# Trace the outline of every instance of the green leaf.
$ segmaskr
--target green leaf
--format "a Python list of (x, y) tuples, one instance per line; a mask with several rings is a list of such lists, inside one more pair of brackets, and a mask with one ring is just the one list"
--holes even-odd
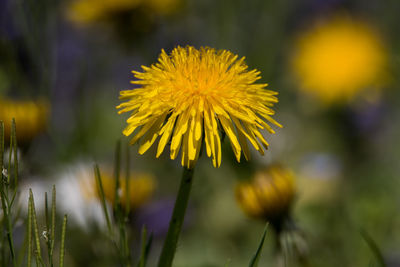
[(258, 265), (258, 263), (261, 253), (264, 243), (267, 231), (268, 225), (268, 223), (267, 223), (264, 229), (264, 231), (260, 242), (256, 252), (254, 256), (252, 258), (249, 264), (249, 267), (257, 267)]

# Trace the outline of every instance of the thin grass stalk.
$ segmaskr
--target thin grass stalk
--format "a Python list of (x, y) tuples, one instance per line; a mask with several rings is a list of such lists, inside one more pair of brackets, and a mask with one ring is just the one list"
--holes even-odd
[(28, 226), (27, 224), (28, 232), (28, 250), (27, 263), (27, 267), (31, 267), (32, 255), (32, 217), (33, 217), (32, 212), (32, 199), (29, 195), (28, 206)]
[(360, 233), (362, 237), (375, 257), (380, 267), (385, 267), (387, 266), (384, 259), (383, 255), (377, 243), (376, 242), (366, 230), (362, 229), (360, 229)]
[(14, 117), (12, 120), (12, 128), (11, 132), (13, 141), (13, 146), (9, 148), (13, 150), (14, 158), (14, 189), (13, 200), (14, 200), (16, 195), (18, 183), (18, 161), (17, 146), (16, 127), (16, 123)]
[(45, 219), (46, 227), (46, 231), (49, 231), (50, 227), (49, 229), (49, 213), (48, 209), (49, 211), (48, 204), (48, 195), (46, 191), (45, 193), (45, 197), (44, 201), (45, 205)]
[(5, 136), (4, 129), (4, 122), (2, 121), (0, 121), (0, 154), (0, 166), (1, 170), (0, 171), (2, 172), (1, 176), (3, 179), (3, 172), (4, 164), (3, 166), (4, 160), (4, 134)]
[[(15, 251), (13, 241), (11, 217), (11, 209), (8, 197), (8, 187), (10, 179), (11, 157), (12, 151), (12, 144), (10, 144), (9, 164), (8, 169), (8, 174), (5, 179), (3, 171), (5, 170), (4, 167), (4, 124), (5, 123), (1, 122), (0, 130), (1, 134), (1, 170), (0, 193), (1, 201), (3, 212), (3, 221), (6, 231), (6, 235), (10, 250), (13, 266), (16, 266)], [(13, 135), (12, 134), (10, 139), (11, 143), (13, 139)]]
[(36, 252), (35, 250), (36, 260), (36, 265), (38, 266), (43, 263), (41, 252), (40, 239), (38, 227), (37, 217), (35, 207), (34, 199), (33, 194), (31, 189), (30, 188), (29, 193), (31, 199), (31, 203), (32, 213), (34, 232), (35, 238)]
[[(5, 192), (6, 189), (7, 191), (7, 188), (5, 184), (5, 179), (2, 179), (0, 183), (0, 191), (1, 201), (3, 212), (3, 222), (5, 225), (6, 231), (6, 235), (10, 250), (11, 258), (14, 267), (16, 266), (15, 255), (15, 251), (13, 241), (12, 229), (12, 225), (10, 215), (9, 205), (7, 196)], [(3, 174), (2, 177), (3, 178)]]
[(125, 214), (122, 209), (121, 188), (120, 176), (121, 170), (121, 142), (122, 141), (118, 140), (116, 146), (115, 155), (114, 172), (115, 182), (114, 203), (114, 207), (115, 217), (118, 225), (119, 233), (119, 241), (121, 262), (126, 266), (131, 266), (130, 259), (129, 246), (128, 244), (127, 231), (125, 223)]
[(16, 260), (17, 264), (17, 266), (23, 266), (23, 263), (25, 259), (26, 254), (27, 255), (26, 251), (28, 247), (28, 227), (29, 227), (26, 222), (25, 226), (27, 227), (24, 235), (24, 239), (22, 245), (19, 250), (17, 254)]
[[(3, 185), (4, 178), (3, 176), (4, 164), (3, 166), (4, 160), (4, 122), (2, 121), (0, 121), (0, 167), (0, 176), (1, 180), (0, 183), (0, 187), (4, 186)], [(1, 261), (2, 266), (5, 266), (6, 265), (5, 258), (5, 248), (3, 232), (4, 231), (0, 231), (1, 239), (1, 248), (0, 246), (1, 257), (2, 263)], [(1, 221), (4, 225), (4, 216), (3, 219)], [(3, 196), (1, 195), (0, 195), (1, 198)]]
[(52, 198), (51, 217), (51, 222), (50, 226), (51, 228), (50, 237), (51, 241), (50, 246), (50, 250), (51, 266), (53, 266), (53, 256), (55, 240), (55, 233), (56, 215), (56, 189), (55, 185), (53, 185), (52, 192)]
[(50, 253), (51, 238), (50, 233), (50, 229), (49, 214), (48, 199), (48, 195), (46, 191), (45, 193), (45, 201), (44, 199), (45, 207), (45, 225), (46, 229), (44, 234), (47, 247), (47, 252), (48, 260), (50, 264), (51, 267), (52, 265), (52, 263)]
[(193, 176), (194, 170), (184, 167), (182, 177), (173, 212), (170, 222), (168, 232), (162, 250), (159, 260), (158, 267), (168, 267), (172, 266), (172, 263), (176, 249), (177, 244), (183, 223), (187, 206), (192, 184), (193, 180)]
[[(13, 127), (11, 127), (10, 141), (9, 150), (8, 168), (7, 169), (7, 187), (10, 183), (11, 173), (11, 166), (13, 150)], [(8, 190), (6, 191), (7, 197), (8, 200)], [(14, 122), (14, 117), (13, 120)]]
[[(17, 147), (16, 126), (15, 120), (13, 117), (12, 121), (11, 130), (11, 139), (12, 141), (10, 145), (10, 156), (13, 160), (13, 164), (14, 170), (13, 174), (14, 186), (12, 196), (8, 209), (11, 210), (15, 199), (17, 194), (18, 176), (18, 164)], [(11, 170), (9, 170), (8, 174), (10, 178), (9, 177), (9, 181), (11, 177)], [(10, 187), (10, 184), (6, 185)], [(9, 161), (9, 165), (10, 167), (10, 163)]]
[(111, 236), (113, 235), (112, 227), (106, 203), (102, 182), (99, 168), (97, 164), (94, 165), (94, 170), (96, 182), (98, 190), (98, 193), (100, 197), (103, 210), (106, 220), (108, 229)]
[[(269, 223), (267, 223), (264, 228), (263, 234), (261, 238), (260, 242), (255, 253), (252, 258), (249, 264), (249, 267), (257, 267), (261, 254), (262, 249), (264, 245), (265, 240), (268, 227)], [(285, 265), (286, 267), (286, 264)]]
[(65, 239), (66, 233), (67, 219), (67, 215), (65, 214), (64, 216), (62, 228), (61, 242), (60, 249), (60, 255), (59, 266), (62, 267), (64, 266), (65, 248)]
[(126, 149), (126, 165), (125, 182), (125, 186), (126, 184), (125, 191), (125, 200), (126, 198), (125, 205), (125, 216), (127, 219), (130, 212), (130, 158), (129, 147), (127, 144)]
[(115, 183), (114, 202), (114, 210), (118, 213), (120, 206), (120, 166), (121, 148), (121, 144), (120, 140), (118, 140), (116, 145), (115, 154), (114, 171)]
[(64, 216), (62, 228), (61, 242), (60, 249), (60, 255), (59, 266), (62, 267), (64, 266), (65, 248), (65, 239), (66, 233), (67, 219), (67, 215), (65, 214)]
[(142, 230), (141, 241), (141, 255), (140, 260), (138, 266), (139, 267), (145, 267), (146, 261), (146, 253), (147, 235), (147, 231), (146, 226), (143, 226)]

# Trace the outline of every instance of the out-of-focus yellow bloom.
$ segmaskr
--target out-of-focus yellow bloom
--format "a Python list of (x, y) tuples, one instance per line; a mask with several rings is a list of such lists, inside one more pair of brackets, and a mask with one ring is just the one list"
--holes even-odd
[(72, 21), (83, 24), (104, 20), (113, 16), (117, 16), (122, 13), (129, 12), (139, 8), (146, 9), (149, 13), (163, 15), (171, 14), (180, 4), (181, 0), (74, 0), (68, 8), (68, 16)]
[(264, 89), (268, 84), (254, 83), (261, 78), (257, 70), (249, 70), (243, 59), (226, 50), (217, 51), (211, 48), (202, 48), (198, 50), (191, 46), (175, 48), (169, 56), (163, 49), (159, 57), (158, 62), (150, 67), (142, 67), (144, 72), (133, 71), (136, 78), (132, 83), (142, 87), (130, 90), (121, 91), (120, 99), (127, 100), (118, 106), (119, 113), (132, 112), (130, 117), (127, 121), (128, 125), (123, 132), (126, 136), (134, 135), (130, 144), (134, 144), (140, 140), (139, 153), (143, 154), (151, 147), (158, 137), (160, 137), (156, 156), (159, 157), (170, 140), (170, 158), (175, 160), (182, 146), (182, 166), (193, 168), (198, 158), (204, 139), (207, 156), (212, 158), (214, 167), (219, 167), (221, 162), (221, 146), (220, 129), (224, 131), (229, 139), (237, 161), (240, 161), (242, 150), (246, 159), (250, 158), (247, 140), (262, 154), (264, 154), (263, 145), (266, 150), (269, 145), (259, 130), (264, 129), (271, 133), (275, 132), (266, 121), (274, 125), (281, 126), (271, 117), (275, 112), (271, 109), (278, 101), (276, 92)]
[(0, 120), (4, 121), (5, 129), (5, 140), (8, 140), (10, 136), (12, 119), (15, 118), (17, 132), (16, 130), (17, 139), (19, 143), (29, 142), (36, 136), (40, 133), (44, 131), (46, 127), (49, 115), (49, 110), (50, 106), (48, 102), (44, 100), (32, 101), (34, 100), (13, 100), (4, 98), (0, 98)]
[(298, 78), (302, 90), (318, 97), (325, 103), (336, 102), (340, 100), (349, 100), (364, 89), (382, 84), (384, 79), (384, 74), (387, 57), (386, 52), (377, 33), (369, 26), (361, 22), (342, 17), (337, 17), (329, 21), (317, 26), (310, 31), (305, 33), (298, 39), (295, 49), (295, 55), (293, 59), (293, 65), (294, 71)]
[(138, 6), (142, 0), (77, 0), (73, 1), (68, 11), (68, 15), (71, 20), (80, 23), (88, 23), (104, 19), (113, 14), (123, 11), (132, 9)]
[(280, 223), (288, 214), (295, 195), (295, 187), (293, 173), (290, 171), (279, 166), (272, 166), (264, 170), (257, 172), (251, 181), (242, 182), (237, 185), (235, 192), (236, 198), (241, 208), (248, 216), (269, 221), (272, 223)]
[[(155, 189), (155, 181), (153, 176), (149, 174), (141, 173), (135, 173), (137, 174), (132, 174), (128, 182), (128, 187), (127, 189), (126, 179), (121, 177), (120, 182), (120, 186), (119, 195), (122, 205), (125, 206), (129, 200), (130, 209), (135, 209), (140, 207), (148, 201), (152, 195)], [(101, 178), (105, 197), (110, 203), (114, 203), (115, 199), (115, 179), (108, 175), (103, 172)], [(89, 199), (99, 198), (96, 182), (93, 176), (91, 179), (81, 179), (81, 188), (85, 196)], [(127, 190), (129, 199), (127, 199)]]

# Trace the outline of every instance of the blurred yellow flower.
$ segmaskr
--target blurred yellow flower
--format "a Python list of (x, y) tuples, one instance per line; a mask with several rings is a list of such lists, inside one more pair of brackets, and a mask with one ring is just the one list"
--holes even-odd
[(242, 149), (246, 159), (251, 158), (246, 138), (262, 155), (264, 151), (262, 145), (267, 149), (268, 144), (259, 129), (265, 129), (271, 133), (275, 132), (264, 120), (276, 125), (281, 125), (270, 117), (275, 113), (271, 108), (278, 101), (276, 92), (263, 89), (268, 85), (254, 83), (261, 78), (257, 70), (249, 70), (243, 59), (225, 50), (218, 51), (208, 47), (198, 50), (190, 46), (184, 48), (178, 46), (168, 55), (163, 49), (157, 63), (149, 67), (142, 66), (144, 72), (133, 71), (136, 78), (132, 83), (142, 87), (130, 90), (121, 91), (120, 98), (127, 101), (118, 106), (119, 113), (132, 112), (130, 117), (127, 121), (128, 125), (123, 132), (127, 136), (134, 134), (131, 144), (135, 144), (140, 138), (139, 154), (145, 153), (160, 135), (156, 156), (159, 157), (170, 140), (170, 158), (175, 160), (182, 146), (182, 166), (193, 168), (198, 158), (204, 139), (208, 157), (212, 156), (213, 166), (219, 168), (221, 161), (221, 143), (220, 130), (223, 129), (229, 139), (237, 160), (240, 161)]
[(8, 140), (10, 136), (12, 119), (15, 118), (16, 124), (16, 129), (17, 141), (20, 143), (28, 142), (30, 141), (41, 132), (45, 131), (49, 115), (49, 110), (50, 106), (48, 102), (42, 99), (37, 101), (29, 100), (15, 100), (4, 98), (0, 98), (0, 120), (4, 121), (5, 131), (5, 140)]
[(140, 4), (141, 0), (77, 0), (73, 1), (69, 8), (68, 13), (69, 18), (73, 21), (83, 24), (95, 21), (101, 20), (109, 16), (118, 12), (131, 9), (136, 7)]
[(264, 170), (257, 172), (251, 181), (242, 182), (237, 185), (235, 192), (236, 198), (241, 208), (248, 216), (269, 221), (272, 223), (280, 223), (288, 214), (295, 195), (295, 186), (293, 174), (292, 172), (280, 166), (274, 165)]
[[(155, 189), (155, 181), (153, 176), (149, 174), (143, 173), (133, 173), (128, 182), (128, 187), (127, 189), (126, 179), (121, 177), (120, 182), (120, 186), (119, 195), (122, 205), (125, 206), (129, 200), (130, 209), (135, 209), (140, 207), (148, 201), (152, 195)], [(106, 200), (113, 204), (115, 200), (115, 179), (107, 174), (102, 172), (101, 179)], [(88, 199), (99, 198), (96, 182), (93, 176), (91, 179), (81, 179), (80, 181), (81, 189), (84, 195)], [(129, 199), (127, 199), (127, 190)]]
[(336, 18), (317, 26), (310, 31), (305, 33), (297, 40), (295, 50), (295, 55), (293, 59), (293, 65), (294, 71), (298, 78), (302, 90), (318, 97), (325, 103), (335, 102), (341, 100), (349, 100), (364, 89), (379, 85), (383, 82), (384, 71), (387, 59), (386, 52), (377, 33), (366, 24), (346, 18), (340, 17)]
[(147, 9), (149, 13), (164, 15), (171, 13), (180, 5), (181, 0), (74, 0), (68, 8), (67, 13), (68, 17), (73, 21), (81, 24), (85, 24), (93, 22), (100, 21), (121, 13), (133, 11), (134, 9), (141, 8)]

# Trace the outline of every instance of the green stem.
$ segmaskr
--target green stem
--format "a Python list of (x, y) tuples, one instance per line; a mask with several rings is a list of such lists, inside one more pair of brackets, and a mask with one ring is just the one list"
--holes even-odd
[(170, 223), (168, 231), (159, 260), (158, 267), (168, 267), (172, 266), (172, 262), (174, 257), (179, 236), (182, 226), (187, 206), (191, 188), (193, 180), (193, 169), (187, 169), (185, 166), (184, 168), (181, 181), (178, 193)]

